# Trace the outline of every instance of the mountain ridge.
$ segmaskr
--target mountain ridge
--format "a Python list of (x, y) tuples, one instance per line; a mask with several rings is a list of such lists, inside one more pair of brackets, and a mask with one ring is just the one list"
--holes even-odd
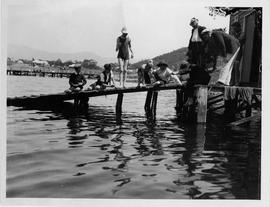
[[(155, 65), (156, 64), (160, 61), (163, 60), (164, 60), (168, 63), (169, 67), (173, 68), (174, 69), (179, 68), (181, 62), (187, 58), (186, 55), (188, 49), (187, 47), (183, 47), (178, 49), (177, 49), (167, 53), (165, 53), (161, 55), (157, 56), (153, 58), (152, 59)], [(136, 63), (130, 65), (133, 68), (137, 68), (141, 66), (143, 64), (147, 62), (147, 59), (136, 62)]]
[(109, 57), (102, 57), (92, 52), (88, 51), (76, 52), (72, 53), (56, 52), (50, 52), (43, 50), (39, 49), (35, 49), (27, 46), (21, 45), (12, 44), (8, 44), (7, 47), (7, 56), (11, 58), (18, 59), (29, 59), (36, 58), (34, 59), (52, 60), (56, 60), (59, 58), (63, 61), (73, 60), (71, 61), (79, 60), (83, 61), (85, 59), (93, 59), (97, 61), (99, 66), (103, 66), (106, 63), (112, 63), (117, 62), (117, 58)]

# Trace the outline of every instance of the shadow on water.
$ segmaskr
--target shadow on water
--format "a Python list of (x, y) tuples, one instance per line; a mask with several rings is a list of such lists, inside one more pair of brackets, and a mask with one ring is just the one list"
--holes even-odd
[[(167, 177), (172, 176), (169, 183), (174, 185), (163, 191), (174, 193), (179, 191), (190, 198), (201, 199), (233, 198), (242, 199), (260, 199), (260, 142), (260, 125), (240, 127), (236, 129), (225, 127), (223, 122), (217, 119), (210, 120), (208, 124), (186, 125), (181, 122), (176, 118), (170, 122), (157, 119), (155, 113), (147, 110), (144, 117), (133, 118), (131, 114), (116, 114), (112, 108), (92, 106), (88, 108), (80, 110), (75, 109), (73, 104), (66, 102), (61, 105), (57, 105), (48, 107), (42, 106), (21, 108), (16, 110), (37, 110), (37, 113), (46, 113), (49, 111), (55, 115), (53, 119), (67, 120), (68, 133), (67, 138), (69, 148), (83, 148), (87, 140), (89, 135), (81, 133), (83, 130), (93, 133), (94, 136), (99, 137), (100, 144), (91, 146), (99, 149), (103, 156), (95, 160), (82, 161), (76, 164), (76, 168), (81, 170), (88, 166), (102, 164), (102, 170), (113, 175), (115, 185), (111, 190), (113, 196), (117, 196), (121, 189), (132, 184), (133, 178), (129, 173), (132, 160), (143, 164), (139, 167), (142, 171), (140, 173), (142, 177), (151, 179), (156, 177), (164, 166)], [(85, 176), (87, 172), (80, 172), (72, 176)], [(150, 167), (150, 173), (143, 172), (143, 167)], [(178, 173), (178, 178), (173, 177), (175, 172)], [(150, 192), (149, 198), (155, 198)], [(159, 167), (155, 172), (153, 167)], [(134, 143), (127, 138), (134, 139)], [(167, 161), (170, 157), (173, 161)]]

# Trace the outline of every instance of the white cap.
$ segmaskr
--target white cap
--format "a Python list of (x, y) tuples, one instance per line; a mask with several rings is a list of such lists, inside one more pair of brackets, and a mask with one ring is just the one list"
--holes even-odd
[(127, 28), (125, 27), (123, 27), (121, 31), (123, 33), (128, 33)]
[(211, 30), (206, 28), (207, 29), (205, 29), (201, 32), (202, 34), (205, 33), (211, 33), (212, 31)]

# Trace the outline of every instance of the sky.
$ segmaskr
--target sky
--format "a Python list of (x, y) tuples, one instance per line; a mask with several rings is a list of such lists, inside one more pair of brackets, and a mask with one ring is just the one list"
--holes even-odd
[(116, 57), (115, 47), (116, 43), (116, 39), (121, 33), (121, 27), (126, 26), (130, 36), (134, 53), (136, 59), (140, 59), (151, 58), (182, 47), (186, 47), (190, 38), (191, 30), (189, 22), (192, 17), (197, 17), (200, 24), (209, 28), (228, 28), (229, 17), (218, 17), (214, 18), (209, 15), (209, 11), (206, 6), (198, 1), (185, 1), (169, 0), (165, 1), (157, 0), (135, 0), (131, 1), (125, 0), (19, 0), (6, 0), (7, 4), (7, 44), (13, 44), (22, 45), (51, 52), (59, 52), (72, 53), (86, 51), (92, 52), (103, 57)]

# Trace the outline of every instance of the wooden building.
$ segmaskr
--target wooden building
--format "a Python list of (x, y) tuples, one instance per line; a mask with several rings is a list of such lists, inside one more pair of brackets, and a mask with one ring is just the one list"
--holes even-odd
[(235, 22), (239, 22), (241, 26), (242, 31), (241, 32), (244, 37), (244, 40), (242, 46), (242, 57), (239, 64), (240, 70), (240, 85), (250, 85), (254, 86), (261, 87), (261, 64), (262, 30), (262, 8), (231, 8), (226, 11), (227, 15), (230, 15), (230, 28), (229, 33), (232, 34), (232, 26)]

